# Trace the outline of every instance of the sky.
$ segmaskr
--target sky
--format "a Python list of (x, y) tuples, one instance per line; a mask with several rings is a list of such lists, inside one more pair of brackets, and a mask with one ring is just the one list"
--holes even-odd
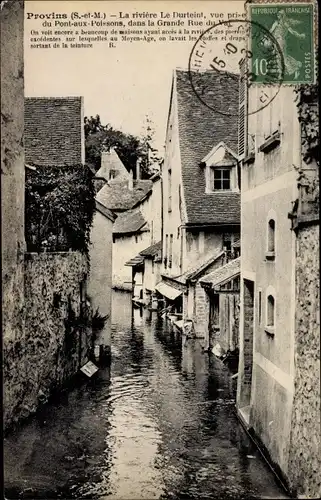
[(156, 0), (142, 1), (112, 1), (108, 0), (98, 1), (25, 1), (25, 96), (30, 97), (84, 96), (84, 116), (99, 114), (103, 123), (110, 123), (114, 128), (136, 135), (141, 135), (146, 127), (146, 114), (152, 119), (155, 130), (155, 145), (160, 149), (164, 145), (173, 70), (178, 67), (184, 69), (188, 69), (188, 61), (194, 42), (121, 43), (114, 49), (108, 48), (105, 43), (97, 43), (93, 49), (31, 49), (29, 45), (30, 31), (45, 29), (40, 25), (43, 21), (27, 19), (27, 13), (50, 13), (99, 11), (118, 16), (120, 11), (125, 12), (141, 11), (212, 12), (243, 11), (243, 1), (238, 0), (230, 1), (179, 1), (173, 0), (160, 2)]

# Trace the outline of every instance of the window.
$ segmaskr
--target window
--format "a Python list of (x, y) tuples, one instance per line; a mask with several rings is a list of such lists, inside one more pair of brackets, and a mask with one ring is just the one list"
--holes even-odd
[(135, 243), (138, 243), (138, 237), (139, 236), (135, 235)]
[(111, 169), (109, 175), (109, 179), (114, 179), (116, 176), (116, 170)]
[(153, 258), (152, 263), (152, 274), (154, 274), (155, 270), (155, 263)]
[(180, 227), (178, 227), (177, 232), (177, 239), (181, 238), (180, 237)]
[(268, 253), (274, 254), (275, 252), (275, 221), (272, 219), (271, 218), (268, 222)]
[(273, 329), (275, 325), (275, 301), (273, 296), (272, 295), (268, 295), (267, 300), (267, 325), (268, 329)]
[(231, 251), (232, 245), (232, 241), (231, 234), (223, 234), (223, 248), (227, 251)]
[(230, 184), (231, 186), (230, 177), (230, 169), (227, 169), (215, 168), (213, 174), (214, 175), (213, 188), (215, 190), (230, 190)]
[(168, 234), (166, 234), (165, 241), (165, 249), (164, 262), (164, 266), (166, 270), (167, 267), (167, 263), (168, 247)]
[(173, 267), (172, 266), (172, 261), (173, 245), (173, 236), (171, 233), (170, 238), (169, 255), (169, 268)]

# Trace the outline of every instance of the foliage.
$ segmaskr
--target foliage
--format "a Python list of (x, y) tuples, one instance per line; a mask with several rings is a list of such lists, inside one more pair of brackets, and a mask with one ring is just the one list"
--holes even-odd
[(319, 119), (318, 96), (318, 84), (312, 85), (300, 85), (295, 90), (298, 96), (297, 104), (299, 116), (299, 122), (301, 123), (302, 143), (302, 152), (303, 160), (307, 163), (311, 163), (314, 159), (319, 166)]
[(93, 176), (87, 166), (81, 165), (60, 167), (50, 167), (36, 166), (36, 170), (26, 170), (25, 214), (26, 242), (29, 251), (42, 251), (47, 250), (51, 251), (78, 250), (88, 254), (90, 239), (90, 232), (95, 208)]
[(99, 114), (94, 117), (85, 117), (84, 121), (85, 137), (86, 160), (91, 167), (97, 172), (101, 165), (101, 153), (105, 150), (110, 150), (111, 147), (114, 147), (121, 160), (124, 164), (128, 171), (135, 171), (137, 159), (141, 160), (141, 171), (142, 177), (148, 178), (154, 171), (150, 168), (151, 162), (150, 154), (151, 149), (155, 157), (156, 150), (150, 147), (153, 136), (153, 130), (150, 123), (147, 131), (147, 135), (142, 138), (116, 130), (109, 124), (103, 126)]
[(107, 315), (101, 315), (99, 311), (99, 309), (98, 307), (92, 317), (92, 328), (94, 332), (98, 332), (102, 330), (104, 327), (107, 320), (109, 316)]

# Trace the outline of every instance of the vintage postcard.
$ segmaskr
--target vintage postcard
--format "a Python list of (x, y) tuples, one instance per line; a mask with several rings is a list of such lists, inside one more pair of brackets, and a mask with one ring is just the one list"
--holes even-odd
[(209, 499), (320, 498), (320, 391), (318, 5), (315, 0), (64, 0), (1, 0), (1, 188), (4, 463), (5, 499), (178, 500)]

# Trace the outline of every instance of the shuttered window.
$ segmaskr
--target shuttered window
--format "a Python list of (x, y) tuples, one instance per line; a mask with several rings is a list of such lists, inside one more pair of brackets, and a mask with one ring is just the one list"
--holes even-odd
[(238, 135), (238, 154), (241, 160), (247, 155), (247, 92), (248, 94), (246, 74), (247, 68), (247, 64), (246, 60), (241, 64), (240, 69), (239, 92), (239, 112)]

